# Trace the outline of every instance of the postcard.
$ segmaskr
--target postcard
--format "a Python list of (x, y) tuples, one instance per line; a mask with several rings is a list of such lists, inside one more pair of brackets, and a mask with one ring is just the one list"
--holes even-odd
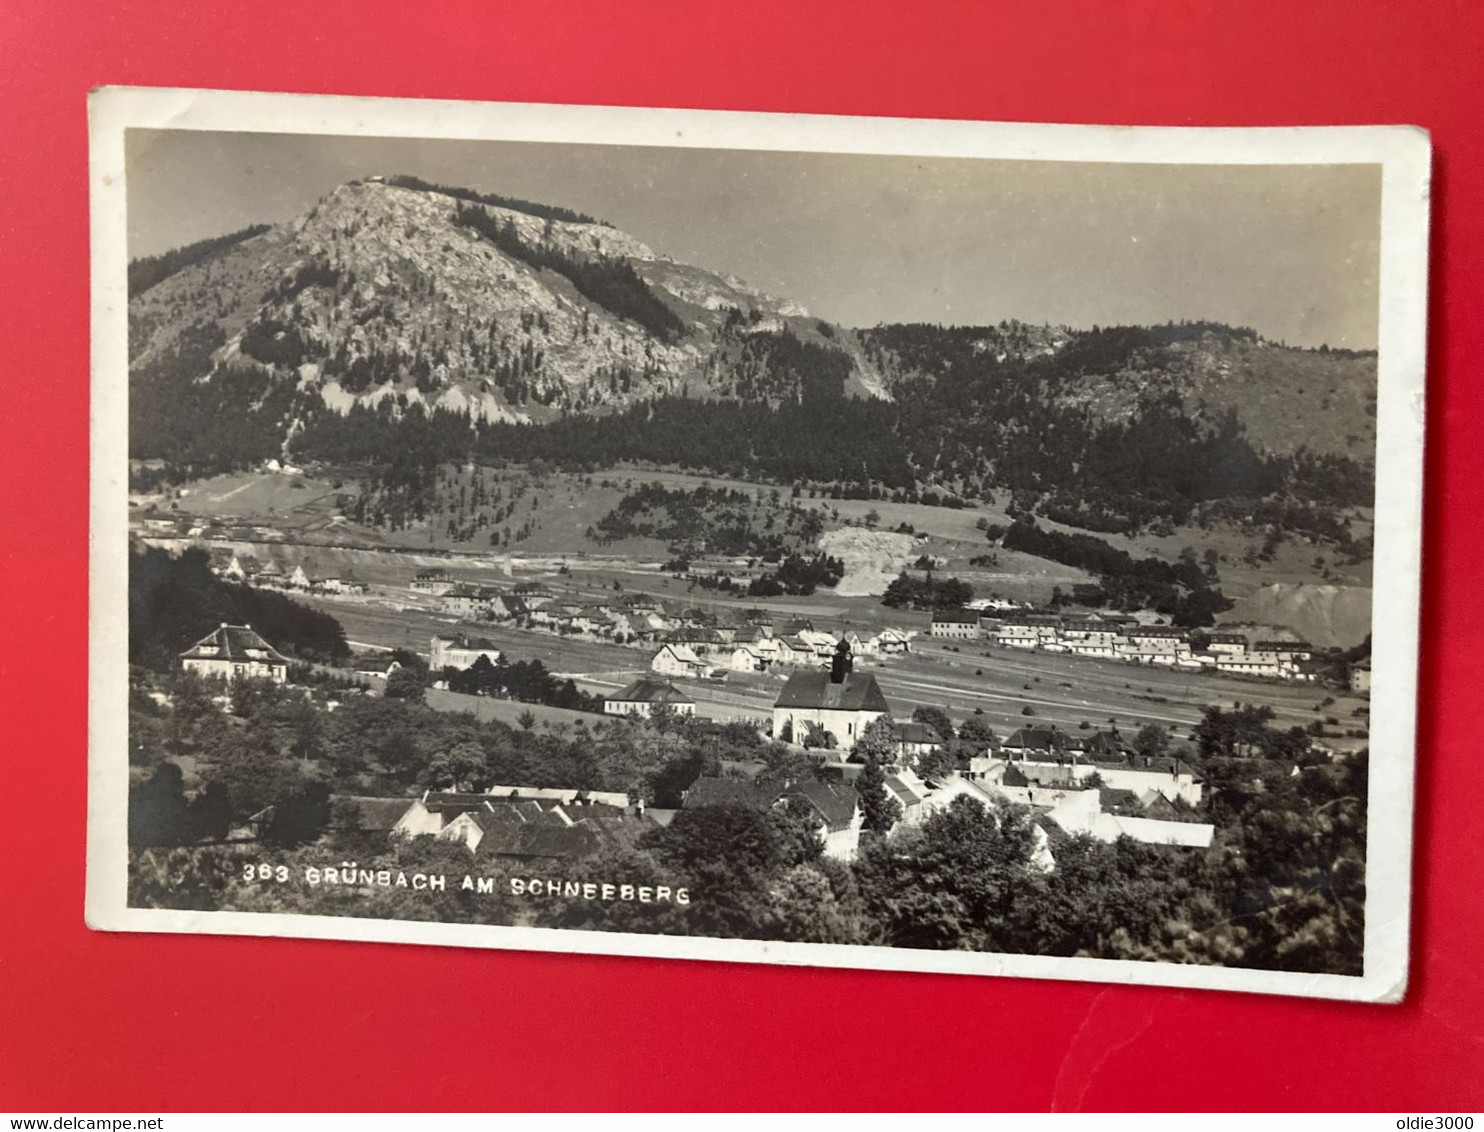
[(1222, 129), (1029, 125), (105, 87), (90, 98), (93, 333), (88, 924), (99, 930), (248, 934), (1138, 983), (1391, 1002), (1405, 994), (1412, 836), (1430, 149), (1413, 127)]

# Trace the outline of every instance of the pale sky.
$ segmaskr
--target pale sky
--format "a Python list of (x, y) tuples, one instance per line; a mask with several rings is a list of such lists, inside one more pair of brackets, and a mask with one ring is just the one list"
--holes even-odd
[(801, 301), (814, 315), (856, 328), (884, 322), (993, 323), (1008, 319), (1075, 326), (1204, 318), (1249, 327), (1292, 344), (1375, 348), (1377, 336), (1380, 166), (1160, 166), (265, 134), (132, 129), (126, 133), (130, 255), (148, 255), (256, 223), (290, 220), (344, 181), (376, 173), (398, 174), (565, 206), (607, 221), (673, 258), (742, 278), (767, 292)]

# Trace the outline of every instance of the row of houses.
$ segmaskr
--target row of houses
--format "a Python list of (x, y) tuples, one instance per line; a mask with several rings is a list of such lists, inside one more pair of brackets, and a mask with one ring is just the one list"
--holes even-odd
[(228, 551), (216, 551), (212, 553), (211, 567), (214, 573), (225, 580), (254, 586), (260, 588), (335, 594), (365, 594), (369, 588), (367, 584), (355, 578), (353, 571), (347, 571), (344, 576), (313, 571), (300, 563), (285, 569), (271, 560), (260, 560), (252, 554), (239, 554)]
[(1144, 625), (1125, 615), (1090, 613), (1070, 618), (1055, 613), (1003, 616), (996, 612), (963, 609), (935, 611), (930, 631), (933, 638), (989, 640), (1005, 648), (1047, 652), (1193, 670), (1311, 682), (1318, 676), (1314, 647), (1302, 641), (1251, 639), (1246, 634), (1228, 631), (1206, 632), (1167, 626)]
[(1195, 808), (1201, 804), (1204, 794), (1204, 781), (1194, 768), (1177, 756), (1143, 754), (1131, 747), (1117, 729), (1095, 731), (1085, 737), (1053, 727), (1018, 728), (998, 746), (970, 760), (969, 777), (1001, 779), (1009, 772), (1015, 784), (1079, 789), (1094, 784), (1144, 795), (1150, 791)]
[(786, 636), (774, 636), (755, 629), (738, 631), (729, 642), (710, 630), (676, 630), (668, 635), (650, 660), (650, 670), (664, 676), (697, 679), (713, 679), (728, 672), (758, 673), (794, 669), (815, 669), (828, 667), (838, 648), (845, 644), (853, 655), (888, 657), (910, 653), (913, 633), (888, 627), (869, 638), (855, 632), (836, 633), (806, 628)]
[[(1194, 810), (1155, 793), (1147, 806), (1129, 791), (1101, 789), (1030, 790), (991, 776), (976, 780), (955, 773), (929, 783), (907, 768), (893, 768), (886, 778), (884, 787), (901, 808), (895, 828), (917, 826), (964, 796), (990, 808), (1003, 801), (1033, 810), (1035, 844), (1032, 860), (1046, 872), (1055, 867), (1053, 834), (1088, 835), (1108, 843), (1124, 836), (1148, 844), (1192, 848), (1209, 848), (1214, 837), (1214, 826), (1194, 819)], [(683, 809), (716, 804), (761, 809), (785, 808), (813, 817), (828, 857), (848, 862), (858, 856), (864, 815), (854, 784), (842, 776), (841, 781), (757, 781), (703, 776), (684, 794)], [(836, 764), (824, 773), (836, 768), (859, 772), (858, 764)]]
[(617, 848), (631, 848), (640, 836), (658, 825), (639, 807), (631, 806), (625, 794), (541, 788), (495, 786), (482, 793), (426, 792), (417, 799), (343, 796), (335, 800), (340, 819), (361, 833), (406, 838), (426, 835), (461, 844), (477, 855), (530, 863), (575, 860)]
[(451, 580), (443, 569), (420, 571), (412, 587), (437, 594), (443, 611), (465, 620), (509, 622), (526, 629), (638, 645), (660, 646), (651, 663), (652, 671), (663, 676), (702, 679), (713, 678), (718, 671), (764, 672), (777, 668), (826, 665), (837, 644), (845, 638), (857, 655), (897, 656), (910, 651), (914, 632), (888, 627), (873, 635), (837, 634), (818, 629), (806, 618), (776, 619), (770, 611), (750, 609), (729, 620), (701, 607), (669, 612), (659, 600), (637, 593), (618, 600), (561, 598), (546, 591), (537, 583), (526, 583), (510, 589)]

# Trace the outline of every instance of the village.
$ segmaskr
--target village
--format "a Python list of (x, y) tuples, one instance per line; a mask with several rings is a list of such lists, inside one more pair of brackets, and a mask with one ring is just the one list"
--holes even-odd
[[(431, 706), (530, 726), (537, 704), (498, 705), (509, 691), (477, 674), (498, 674), (545, 638), (559, 659), (597, 653), (572, 677), (599, 696), (580, 712), (541, 709), (542, 727), (622, 725), (623, 721), (749, 729), (758, 740), (797, 752), (791, 773), (780, 776), (762, 762), (733, 762), (693, 780), (669, 809), (631, 793), (582, 790), (559, 784), (500, 783), (475, 792), (430, 788), (413, 797), (342, 795), (335, 802), (363, 834), (394, 839), (427, 835), (506, 862), (568, 863), (635, 843), (645, 831), (667, 825), (679, 809), (726, 805), (766, 812), (782, 807), (811, 814), (827, 857), (850, 862), (859, 852), (866, 812), (856, 786), (868, 766), (879, 767), (894, 816), (885, 830), (911, 828), (966, 796), (987, 807), (1013, 806), (1033, 817), (1038, 868), (1054, 869), (1057, 842), (1083, 833), (1107, 845), (1120, 839), (1193, 851), (1211, 848), (1218, 829), (1208, 816), (1206, 782), (1182, 754), (1174, 716), (1151, 694), (1143, 711), (1061, 725), (1024, 705), (1015, 716), (967, 708), (954, 689), (975, 686), (959, 656), (971, 647), (985, 659), (974, 676), (1006, 682), (1029, 663), (1137, 667), (1168, 681), (1224, 679), (1277, 688), (1333, 682), (1321, 652), (1293, 635), (1178, 628), (1150, 615), (985, 598), (923, 615), (891, 610), (852, 627), (763, 603), (733, 603), (652, 593), (678, 579), (577, 580), (566, 565), (514, 574), (508, 557), (498, 581), (482, 571), (410, 557), (401, 571), (369, 583), (353, 569), (315, 569), (307, 547), (286, 560), (272, 543), (215, 543), (178, 522), (172, 531), (139, 524), (138, 535), (157, 544), (201, 547), (221, 581), (282, 592), (345, 617), (382, 605), (415, 618), (394, 640), (373, 629), (346, 664), (364, 694), (383, 695), (404, 666), (416, 669)], [(250, 628), (225, 625), (181, 656), (181, 669), (205, 677), (289, 682), (290, 661)], [(1364, 729), (1359, 744), (1318, 739), (1311, 749), (1322, 758), (1341, 758), (1364, 743)], [(1346, 692), (1365, 701), (1369, 665), (1351, 665)], [(922, 664), (946, 672), (943, 686), (914, 677)], [(237, 836), (251, 838), (273, 816), (259, 813)]]
[[(721, 680), (730, 672), (758, 673), (824, 664), (842, 639), (856, 656), (896, 656), (911, 652), (918, 629), (885, 625), (873, 633), (818, 630), (809, 618), (781, 617), (765, 609), (738, 610), (732, 620), (696, 606), (671, 613), (663, 601), (644, 593), (582, 601), (567, 600), (535, 580), (503, 587), (458, 579), (443, 567), (418, 570), (408, 585), (410, 591), (435, 598), (441, 611), (467, 622), (500, 622), (521, 629), (654, 650), (649, 667), (661, 675)], [(1006, 601), (989, 607), (934, 610), (928, 635), (939, 640), (985, 642), (1002, 648), (1250, 678), (1316, 684), (1328, 669), (1313, 646), (1297, 638), (1267, 639), (1236, 631), (1184, 629), (1121, 613), (1088, 609), (1074, 614), (1029, 609)], [(370, 587), (350, 574), (343, 576), (312, 575), (300, 564), (285, 572), (270, 561), (219, 550), (212, 562), (222, 578), (256, 586), (323, 595), (365, 595)], [(1368, 692), (1370, 665), (1360, 662), (1347, 673), (1351, 692)]]
[[(1055, 867), (1055, 837), (1085, 834), (1109, 844), (1123, 836), (1145, 844), (1195, 849), (1210, 848), (1216, 827), (1202, 819), (1204, 779), (1178, 755), (1142, 753), (1116, 729), (1079, 736), (1050, 727), (1022, 727), (1002, 740), (966, 725), (958, 736), (940, 712), (933, 722), (897, 720), (873, 673), (856, 671), (849, 642), (837, 641), (827, 667), (794, 671), (773, 704), (771, 720), (758, 724), (766, 739), (798, 749), (810, 772), (773, 776), (763, 763), (731, 766), (725, 775), (701, 775), (682, 792), (681, 809), (725, 805), (767, 811), (786, 804), (810, 812), (826, 856), (848, 863), (859, 851), (866, 812), (856, 786), (870, 767), (879, 767), (895, 816), (888, 828), (912, 827), (966, 796), (988, 807), (1020, 806), (1035, 816), (1036, 864), (1047, 871)], [(359, 831), (393, 838), (427, 836), (460, 844), (476, 856), (518, 863), (563, 864), (593, 856), (673, 820), (676, 810), (656, 808), (629, 794), (500, 783), (476, 793), (427, 789), (415, 798), (339, 796), (331, 802)], [(223, 625), (180, 655), (181, 670), (228, 687), (248, 679), (287, 684), (290, 661), (249, 626)], [(618, 721), (695, 717), (696, 702), (668, 681), (645, 676), (604, 699), (603, 714)], [(466, 638), (433, 638), (430, 654), (442, 678), (482, 662), (501, 664), (499, 651)], [(236, 837), (250, 841), (275, 816), (270, 810), (254, 815)]]

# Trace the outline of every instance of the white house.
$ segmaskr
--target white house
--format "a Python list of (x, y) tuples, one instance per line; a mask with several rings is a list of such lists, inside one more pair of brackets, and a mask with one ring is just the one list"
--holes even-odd
[(709, 674), (711, 666), (702, 661), (689, 645), (666, 643), (650, 660), (650, 671), (663, 675), (701, 679)]
[(931, 792), (929, 788), (916, 773), (909, 769), (902, 769), (887, 777), (885, 784), (887, 790), (898, 802), (902, 808), (901, 825), (914, 825), (920, 823), (927, 815), (926, 803)]
[(980, 634), (980, 617), (978, 612), (966, 609), (936, 610), (932, 616), (930, 633), (933, 637), (958, 639), (977, 638)]
[(233, 555), (222, 571), (222, 577), (241, 582), (251, 582), (261, 570), (261, 565), (255, 556), (248, 554)]
[(658, 707), (662, 706), (679, 715), (696, 715), (696, 702), (667, 682), (642, 677), (604, 699), (603, 711), (607, 714), (636, 716), (648, 719)]
[(450, 667), (461, 670), (469, 668), (482, 656), (487, 657), (492, 664), (499, 664), (502, 654), (494, 642), (481, 638), (471, 638), (461, 634), (450, 637), (432, 636), (430, 646), (430, 669), (436, 673)]
[(1102, 809), (1100, 791), (1088, 790), (1069, 792), (1050, 809), (1048, 817), (1069, 834), (1085, 833), (1105, 842), (1112, 842), (1123, 836), (1147, 844), (1168, 845), (1192, 848), (1208, 848), (1212, 843), (1215, 826), (1208, 824), (1122, 816), (1107, 813)]
[(230, 682), (240, 679), (267, 679), (279, 684), (286, 683), (288, 660), (280, 654), (250, 626), (234, 626), (224, 623), (180, 656), (183, 670), (200, 676), (223, 678)]
[(1125, 642), (1120, 650), (1122, 656), (1132, 662), (1155, 665), (1174, 666), (1180, 658), (1190, 654), (1190, 647), (1186, 632), (1180, 629), (1160, 627), (1138, 627), (1128, 631)]
[(411, 588), (416, 591), (441, 596), (447, 593), (455, 583), (446, 570), (439, 568), (434, 568), (418, 572), (412, 581)]
[(1229, 654), (1218, 657), (1215, 667), (1218, 672), (1236, 675), (1246, 675), (1273, 678), (1284, 678), (1291, 670), (1291, 666), (1273, 654), (1252, 652)]
[(740, 672), (764, 672), (772, 665), (772, 657), (776, 654), (776, 650), (770, 650), (767, 654), (755, 644), (743, 644), (735, 647), (726, 657), (727, 667)]
[(911, 766), (922, 756), (941, 749), (943, 745), (943, 739), (934, 728), (927, 724), (911, 721), (894, 723), (894, 736), (898, 757), (902, 765)]
[(440, 604), (445, 611), (466, 619), (481, 619), (490, 612), (494, 600), (498, 595), (495, 590), (462, 583), (449, 588), (441, 597)]
[(1006, 621), (1000, 626), (995, 635), (998, 643), (1003, 646), (1025, 649), (1034, 649), (1040, 644), (1040, 633), (1036, 626), (1020, 621)]
[(761, 811), (787, 806), (816, 816), (826, 856), (839, 860), (852, 861), (857, 854), (863, 815), (854, 786), (813, 781), (780, 783), (702, 776), (684, 793), (683, 807), (689, 809), (711, 806), (738, 806)]
[(875, 648), (869, 651), (879, 652), (884, 655), (901, 655), (911, 651), (911, 633), (888, 627), (883, 629), (874, 639)]
[(816, 658), (822, 661), (828, 660), (835, 652), (840, 642), (833, 634), (825, 631), (805, 629), (797, 633), (795, 639), (810, 648)]
[(1191, 766), (1178, 757), (1130, 755), (1123, 761), (1092, 759), (1075, 767), (1078, 778), (1095, 772), (1107, 788), (1129, 790), (1141, 795), (1150, 790), (1155, 790), (1171, 801), (1178, 798), (1192, 806), (1200, 806), (1204, 791), (1204, 781)]
[(1210, 633), (1206, 651), (1217, 654), (1224, 654), (1228, 655), (1246, 653), (1248, 646), (1248, 641), (1245, 635), (1239, 633), (1225, 632)]

